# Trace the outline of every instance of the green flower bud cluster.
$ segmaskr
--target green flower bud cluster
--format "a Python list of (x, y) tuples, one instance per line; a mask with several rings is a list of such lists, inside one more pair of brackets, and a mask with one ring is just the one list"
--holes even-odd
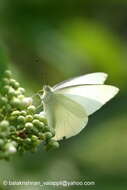
[(59, 147), (59, 143), (57, 141), (53, 140), (53, 138), (55, 134), (54, 130), (48, 127), (46, 118), (42, 112), (40, 114), (36, 113), (36, 108), (33, 104), (33, 99), (30, 97), (26, 97), (25, 94), (25, 89), (21, 87), (19, 83), (14, 79), (12, 78), (12, 74), (8, 69), (5, 73), (2, 83), (2, 87), (0, 93), (0, 159), (9, 159), (11, 155), (12, 155), (17, 152), (24, 153), (22, 152), (28, 151), (32, 151), (30, 152), (36, 151), (37, 148), (39, 144), (43, 142), (44, 146), (48, 150), (52, 148), (57, 148)]

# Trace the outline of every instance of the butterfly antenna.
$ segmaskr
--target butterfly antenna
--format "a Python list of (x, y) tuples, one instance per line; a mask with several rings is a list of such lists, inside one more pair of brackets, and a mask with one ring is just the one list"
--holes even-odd
[(33, 98), (37, 96), (39, 96), (40, 99), (41, 97), (41, 96), (43, 93), (44, 91), (42, 90), (44, 89), (40, 90), (36, 93), (32, 95), (32, 99)]
[(43, 86), (48, 84), (49, 80), (48, 82), (46, 75), (47, 76), (44, 71), (43, 76)]

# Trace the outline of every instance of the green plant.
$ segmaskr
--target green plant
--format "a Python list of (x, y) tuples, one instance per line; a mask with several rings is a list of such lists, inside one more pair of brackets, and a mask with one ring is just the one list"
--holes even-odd
[(40, 143), (43, 143), (46, 149), (48, 150), (52, 148), (56, 148), (59, 147), (59, 143), (56, 141), (52, 139), (55, 134), (54, 130), (48, 127), (46, 118), (45, 117), (43, 113), (44, 112), (38, 113), (36, 107), (33, 102), (33, 98), (31, 97), (26, 97), (25, 94), (25, 89), (21, 87), (19, 83), (14, 79), (13, 80), (11, 71), (7, 70), (6, 70), (4, 74), (4, 77), (2, 81), (0, 96), (0, 159), (8, 159), (17, 152), (22, 153), (28, 151), (32, 151), (30, 152), (36, 151), (37, 148)]

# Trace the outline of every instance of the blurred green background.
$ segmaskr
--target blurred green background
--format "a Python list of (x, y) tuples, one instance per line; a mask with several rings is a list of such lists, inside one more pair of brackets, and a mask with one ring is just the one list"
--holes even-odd
[[(24, 0), (20, 1), (14, 0), (0, 0), (0, 78), (4, 69), (8, 67), (13, 71), (15, 77), (26, 89), (28, 94), (31, 95), (41, 89), (44, 84), (48, 84), (53, 85), (65, 79), (87, 73), (96, 72), (105, 72), (109, 74), (109, 78), (107, 83), (114, 84), (120, 88), (120, 93), (100, 110), (90, 117), (87, 127), (78, 135), (65, 141), (61, 141), (61, 148), (46, 153), (43, 149), (43, 145), (39, 147), (38, 152), (34, 153), (27, 153), (23, 156), (15, 155), (11, 162), (0, 161), (0, 190), (25, 190), (29, 189), (38, 190), (43, 188), (26, 186), (2, 186), (3, 179), (10, 180), (22, 180), (45, 181), (74, 180), (79, 181), (84, 180), (91, 181), (95, 181), (96, 186), (88, 186), (64, 187), (61, 189), (70, 189), (123, 190), (127, 190), (127, 1), (123, 0), (109, 1), (100, 2), (99, 0), (95, 1), (71, 0), (67, 1), (49, 0)], [(45, 185), (44, 190), (50, 190), (54, 187)]]

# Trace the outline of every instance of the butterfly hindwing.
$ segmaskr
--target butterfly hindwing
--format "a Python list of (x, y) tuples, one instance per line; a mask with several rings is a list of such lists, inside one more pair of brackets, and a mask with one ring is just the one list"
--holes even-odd
[(47, 109), (46, 107), (48, 122), (49, 120), (49, 126), (55, 128), (55, 132), (56, 134), (54, 138), (56, 140), (60, 140), (64, 138), (68, 138), (77, 134), (85, 127), (88, 121), (88, 118), (86, 112), (82, 106), (76, 102), (63, 95), (57, 95), (56, 94), (52, 96), (52, 104), (48, 104)]

